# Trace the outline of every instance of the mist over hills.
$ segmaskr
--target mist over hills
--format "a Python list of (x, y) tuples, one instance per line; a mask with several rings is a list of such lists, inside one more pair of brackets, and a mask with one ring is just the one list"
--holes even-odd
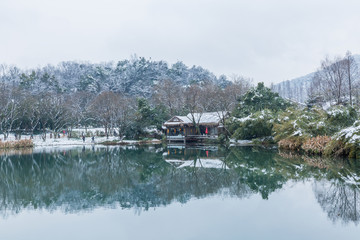
[[(311, 86), (311, 83), (314, 77), (316, 72), (312, 72), (303, 76), (289, 80), (284, 81), (279, 83), (272, 86), (272, 90), (279, 93), (280, 96), (289, 99), (302, 103), (306, 102), (308, 98), (309, 94), (309, 90)], [(360, 55), (353, 55), (354, 59), (358, 66), (360, 65)]]

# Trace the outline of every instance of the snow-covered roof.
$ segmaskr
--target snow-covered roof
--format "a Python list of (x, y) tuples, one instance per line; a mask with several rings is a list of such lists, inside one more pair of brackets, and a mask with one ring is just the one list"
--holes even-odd
[(191, 122), (189, 118), (186, 116), (176, 116), (183, 122)]
[(170, 119), (163, 124), (165, 126), (173, 126), (181, 124), (192, 124), (194, 121), (199, 124), (219, 124), (222, 119), (229, 113), (227, 112), (207, 112), (203, 113), (190, 113), (186, 116), (175, 116)]

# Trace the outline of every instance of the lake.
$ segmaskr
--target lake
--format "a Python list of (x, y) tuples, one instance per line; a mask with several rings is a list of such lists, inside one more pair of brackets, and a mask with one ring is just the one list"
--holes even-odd
[(215, 146), (195, 146), (184, 148), (180, 146), (127, 146), (123, 147), (90, 147), (43, 149), (28, 150), (24, 152), (0, 152), (0, 239), (176, 239), (356, 239), (360, 234), (359, 222), (360, 218), (360, 164), (357, 160), (330, 159), (294, 155), (289, 153), (281, 153), (276, 149), (257, 147), (232, 147), (228, 149)]

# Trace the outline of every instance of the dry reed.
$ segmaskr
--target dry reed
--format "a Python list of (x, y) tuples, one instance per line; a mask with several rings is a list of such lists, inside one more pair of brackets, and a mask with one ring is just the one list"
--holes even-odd
[(327, 136), (318, 136), (306, 140), (302, 146), (302, 149), (306, 152), (312, 154), (323, 154), (326, 146), (331, 141), (331, 137)]
[(27, 139), (23, 139), (25, 140), (11, 141), (5, 141), (7, 142), (0, 141), (0, 149), (11, 149), (28, 148), (32, 148), (34, 145), (32, 141), (33, 140)]

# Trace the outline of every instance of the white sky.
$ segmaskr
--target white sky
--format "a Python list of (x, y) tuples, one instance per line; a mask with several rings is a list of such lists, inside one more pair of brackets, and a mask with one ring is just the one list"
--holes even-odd
[(354, 54), (360, 54), (360, 1), (304, 0), (175, 0), (0, 0), (0, 63), (15, 64), (21, 67), (33, 67), (42, 66), (48, 63), (55, 64), (61, 61), (80, 60), (95, 62), (124, 60), (134, 54), (157, 60), (164, 60), (171, 64), (179, 60), (190, 66), (199, 65), (219, 75), (239, 74), (253, 78), (256, 82), (263, 81), (268, 84), (298, 77), (316, 70), (325, 56), (344, 55), (348, 49)]

